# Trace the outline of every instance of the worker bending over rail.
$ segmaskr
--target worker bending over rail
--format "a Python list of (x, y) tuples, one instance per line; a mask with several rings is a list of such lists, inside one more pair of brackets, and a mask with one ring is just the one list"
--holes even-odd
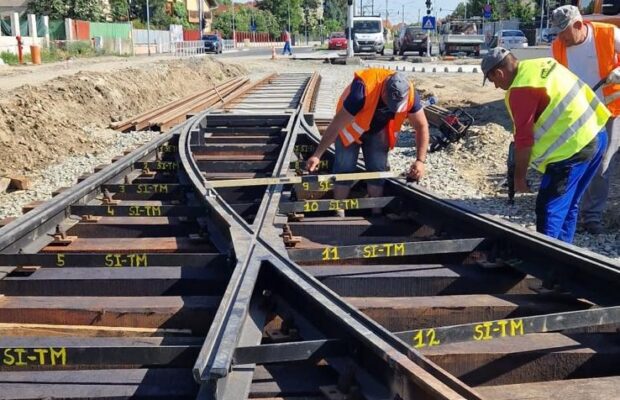
[[(414, 89), (413, 84), (402, 73), (376, 68), (371, 68), (355, 72), (353, 81), (343, 92), (338, 102), (336, 114), (324, 134), (314, 154), (307, 160), (307, 168), (310, 172), (315, 171), (319, 164), (321, 157), (330, 145), (335, 142), (335, 160), (332, 173), (350, 173), (355, 171), (360, 147), (363, 152), (366, 170), (371, 172), (382, 171), (389, 171), (388, 153), (396, 144), (397, 136), (404, 121), (408, 118), (416, 133), (417, 159), (411, 164), (408, 174), (410, 178), (417, 181), (424, 176), (427, 149), (429, 144), (429, 128), (418, 93)], [(383, 193), (383, 180), (369, 180), (367, 186), (369, 197), (381, 197)], [(334, 199), (347, 199), (350, 189), (350, 184), (346, 182), (334, 184)], [(379, 214), (381, 209), (374, 209), (372, 214)]]
[(605, 104), (612, 114), (606, 125), (608, 137), (608, 146), (599, 169), (585, 193), (581, 207), (581, 215), (585, 230), (593, 234), (603, 233), (602, 217), (609, 193), (610, 177), (620, 161), (617, 155), (620, 144), (620, 88), (620, 71), (613, 71), (617, 65), (620, 48), (620, 29), (610, 24), (584, 21), (577, 7), (568, 4), (554, 10), (551, 17), (552, 29), (558, 35), (552, 44), (552, 52), (555, 59), (574, 73), (585, 83), (593, 87), (601, 80), (605, 80), (606, 84), (596, 91), (597, 97)]
[(592, 89), (571, 72), (552, 58), (544, 58), (518, 61), (507, 49), (496, 47), (482, 59), (481, 68), (484, 75), (483, 85), (487, 78), (498, 88), (506, 90), (505, 103), (514, 124), (515, 154), (515, 165), (514, 186), (516, 192), (530, 192), (526, 179), (528, 164), (544, 174), (536, 201), (536, 219), (537, 231), (569, 243), (573, 241), (581, 198), (600, 166), (607, 144), (607, 134), (604, 127), (611, 113), (598, 99)]

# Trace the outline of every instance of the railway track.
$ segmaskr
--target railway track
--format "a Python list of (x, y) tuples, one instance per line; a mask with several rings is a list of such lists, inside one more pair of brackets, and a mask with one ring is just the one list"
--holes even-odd
[[(355, 185), (350, 199), (337, 201), (331, 197), (331, 182), (304, 175), (298, 183), (289, 183), (318, 143), (311, 115), (319, 76), (307, 74), (282, 74), (264, 79), (241, 96), (191, 118), (168, 134), (122, 158), (0, 230), (0, 291), (4, 296), (0, 305), (0, 399), (54, 398), (271, 399), (387, 399), (612, 399), (620, 396), (618, 329), (619, 268), (614, 261), (452, 205), (400, 180), (388, 180), (384, 198), (365, 199), (362, 181)], [(246, 180), (270, 179), (269, 186), (235, 184)], [(383, 216), (370, 217), (370, 208), (383, 208)], [(323, 173), (330, 169), (330, 156), (321, 165)], [(333, 215), (340, 208), (346, 217)]]

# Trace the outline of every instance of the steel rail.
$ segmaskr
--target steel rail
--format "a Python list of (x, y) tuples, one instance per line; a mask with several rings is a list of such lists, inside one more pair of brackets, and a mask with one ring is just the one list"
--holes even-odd
[[(300, 285), (301, 293), (308, 296), (324, 308), (325, 312), (338, 320), (355, 340), (370, 348), (372, 352), (382, 359), (389, 360), (388, 365), (416, 386), (436, 398), (447, 399), (457, 398), (480, 399), (478, 395), (436, 366), (429, 362), (425, 363), (425, 369), (432, 369), (432, 374), (409, 361), (402, 360), (402, 356), (407, 354), (411, 356), (412, 350), (405, 345), (387, 331), (344, 302), (334, 293), (303, 271), (286, 257), (281, 250), (273, 247), (273, 228), (263, 223), (264, 216), (259, 224), (251, 226), (239, 218), (235, 218), (235, 223), (244, 225), (243, 231), (253, 232), (254, 242), (267, 251), (268, 256), (265, 261), (296, 285)], [(245, 273), (245, 269), (235, 273), (216, 317), (217, 324), (213, 324), (194, 370), (195, 377), (204, 382), (210, 379), (226, 376), (233, 363), (234, 348), (238, 340), (224, 340), (221, 333), (211, 333), (215, 330), (221, 332), (225, 329), (217, 325), (228, 321), (225, 317), (231, 315), (235, 303), (233, 297), (239, 298), (238, 294), (242, 285), (240, 281)], [(291, 150), (295, 143), (294, 138), (298, 129), (295, 129), (289, 140), (288, 146), (284, 146), (279, 159), (284, 170), (288, 168), (287, 160), (291, 155)], [(272, 201), (268, 210), (270, 216), (275, 217), (279, 201)], [(411, 389), (407, 384), (399, 389), (401, 395), (405, 396)], [(221, 362), (217, 364), (217, 369), (213, 369), (218, 354), (224, 354)], [(301, 126), (303, 119), (298, 111), (296, 127)], [(235, 314), (233, 323), (240, 324), (239, 314)], [(191, 180), (204, 182), (202, 176), (198, 175)], [(270, 189), (269, 193), (279, 198), (279, 194)], [(182, 147), (188, 153), (192, 150), (186, 145)], [(206, 193), (208, 186), (197, 190)], [(249, 305), (240, 307), (247, 313)], [(191, 154), (185, 154), (185, 158), (189, 159)], [(245, 301), (249, 303), (249, 297), (245, 296)], [(181, 139), (184, 144), (190, 140)], [(395, 344), (401, 349), (394, 349)], [(281, 155), (287, 155), (284, 160)], [(247, 268), (247, 262), (243, 265)]]
[(95, 196), (102, 185), (115, 179), (125, 172), (132, 170), (134, 163), (143, 159), (153, 153), (161, 145), (169, 141), (178, 134), (178, 130), (174, 130), (144, 145), (113, 163), (107, 166), (98, 173), (90, 176), (81, 182), (41, 205), (22, 217), (0, 228), (0, 253), (17, 253), (27, 244), (39, 240), (49, 240), (46, 234), (52, 232), (58, 224), (70, 215), (70, 206), (89, 196)]
[[(607, 257), (558, 240), (501, 219), (480, 214), (472, 209), (441, 198), (430, 191), (414, 184), (407, 183), (402, 179), (388, 179), (389, 185), (392, 191), (409, 199), (412, 204), (412, 208), (421, 210), (437, 219), (441, 219), (451, 226), (458, 226), (475, 235), (483, 235), (502, 244), (496, 251), (497, 261), (527, 274), (537, 277), (551, 287), (556, 284), (600, 305), (612, 306), (620, 303), (620, 264)], [(309, 139), (318, 144), (320, 139), (306, 122), (301, 121)], [(364, 168), (363, 162), (358, 162), (358, 168)]]

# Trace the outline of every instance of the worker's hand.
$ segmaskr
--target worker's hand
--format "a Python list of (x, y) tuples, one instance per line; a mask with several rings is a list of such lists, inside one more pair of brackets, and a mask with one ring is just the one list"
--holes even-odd
[(609, 74), (606, 81), (607, 83), (620, 84), (620, 68), (616, 68)]
[(318, 169), (316, 168), (318, 167), (320, 162), (320, 158), (315, 156), (311, 156), (307, 161), (306, 166), (308, 171), (311, 172), (313, 172)]
[(515, 179), (514, 184), (515, 192), (520, 193), (531, 193), (531, 189), (530, 189), (526, 179), (521, 179), (519, 180)]
[(408, 176), (415, 181), (419, 181), (424, 175), (425, 171), (425, 164), (418, 160), (415, 160), (411, 165)]

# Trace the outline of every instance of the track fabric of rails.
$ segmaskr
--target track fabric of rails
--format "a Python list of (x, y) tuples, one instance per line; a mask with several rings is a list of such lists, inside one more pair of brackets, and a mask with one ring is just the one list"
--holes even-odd
[[(329, 183), (319, 184), (310, 179), (299, 184), (214, 188), (218, 180), (292, 176), (303, 164), (318, 142), (311, 112), (316, 102), (317, 75), (285, 74), (270, 76), (239, 99), (193, 117), (173, 131), (123, 158), (0, 230), (1, 266), (0, 341), (0, 399), (60, 398), (269, 399), (311, 400), (326, 399), (610, 399), (620, 396), (617, 334), (619, 270), (614, 261), (452, 205), (400, 180), (389, 180), (383, 199), (365, 199), (363, 182), (354, 185), (350, 200), (334, 201)], [(370, 217), (372, 207), (383, 207), (383, 216)], [(327, 172), (332, 161), (329, 155), (321, 166)], [(345, 209), (346, 217), (333, 216), (336, 209)]]

